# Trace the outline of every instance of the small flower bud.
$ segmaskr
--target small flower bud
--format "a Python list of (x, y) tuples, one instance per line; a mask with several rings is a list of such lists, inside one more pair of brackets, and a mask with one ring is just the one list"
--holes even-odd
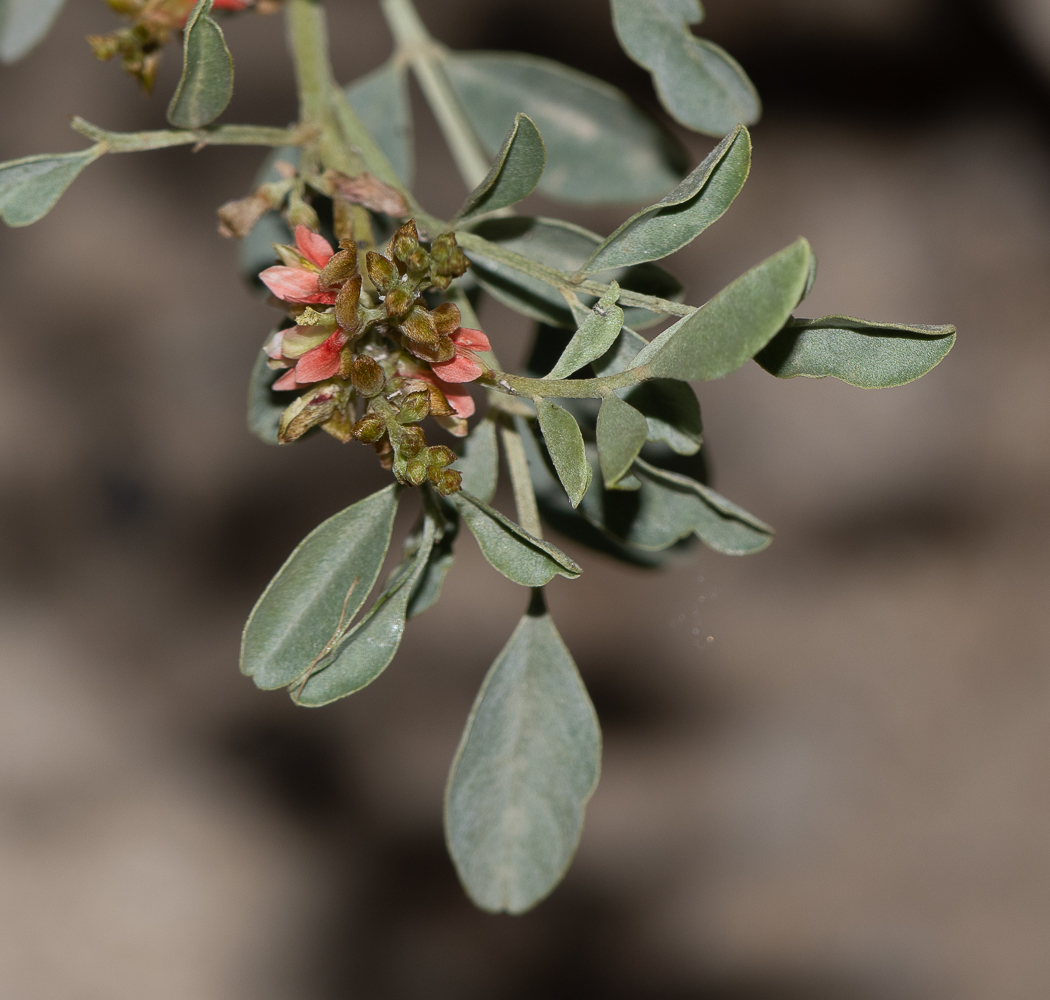
[[(453, 233), (448, 233), (438, 236), (433, 242), (430, 253), (431, 257), (431, 273), (434, 284), (438, 284), (437, 278), (452, 278), (462, 276), (470, 266), (470, 262), (459, 247)], [(447, 287), (447, 281), (440, 287)]]
[(399, 285), (387, 293), (384, 298), (384, 308), (389, 318), (396, 319), (402, 317), (408, 312), (415, 297), (414, 293), (407, 288)]
[(430, 386), (428, 389), (430, 400), (430, 414), (436, 417), (446, 417), (455, 415), (455, 410), (449, 403), (444, 394), (435, 386)]
[(396, 231), (388, 246), (388, 256), (403, 261), (419, 247), (418, 234), (414, 220), (410, 220)]
[(342, 249), (332, 256), (321, 272), (319, 278), (319, 287), (324, 290), (334, 288), (340, 285), (357, 272), (357, 255), (356, 244), (351, 241), (345, 241), (349, 243), (349, 249)]
[(343, 402), (342, 395), (334, 385), (323, 385), (315, 388), (296, 399), (282, 414), (278, 430), (278, 441), (283, 444), (294, 441), (308, 430), (332, 417), (337, 407)]
[(320, 227), (320, 222), (315, 210), (293, 189), (289, 196), (288, 205), (285, 215), (289, 225), (293, 230), (301, 224), (316, 232)]
[(459, 328), (462, 322), (459, 308), (454, 303), (446, 302), (436, 307), (432, 312), (438, 332), (442, 336), (449, 336)]
[(406, 469), (406, 477), (413, 486), (419, 486), (428, 478), (428, 468), (424, 460), (420, 458), (415, 458), (408, 462)]
[(349, 344), (345, 344), (340, 353), (340, 358), (339, 377), (345, 379), (351, 379), (354, 358), (352, 346)]
[(416, 425), (405, 427), (397, 450), (405, 459), (413, 459), (426, 449), (426, 439), (423, 430)]
[(257, 192), (245, 198), (227, 202), (217, 210), (220, 234), (228, 238), (245, 238), (259, 220), (271, 207), (269, 198)]
[(428, 466), (440, 469), (448, 466), (455, 462), (457, 457), (451, 449), (443, 445), (439, 445), (428, 448), (427, 457), (427, 462)]
[(398, 422), (404, 424), (413, 424), (425, 419), (430, 410), (430, 393), (425, 389), (410, 393), (405, 396), (401, 404)]
[(356, 391), (366, 398), (371, 398), (382, 391), (386, 383), (386, 377), (380, 365), (373, 359), (365, 355), (361, 355), (354, 360), (351, 375), (351, 381)]
[(402, 345), (415, 356), (432, 364), (451, 360), (455, 356), (456, 350), (454, 343), (447, 337), (439, 337), (435, 346), (413, 342), (407, 337), (402, 337)]
[(366, 255), (366, 270), (372, 283), (381, 295), (387, 295), (398, 285), (399, 275), (396, 267), (391, 261), (374, 251), (368, 251)]
[(442, 469), (431, 466), (427, 472), (428, 478), (439, 494), (443, 496), (448, 496), (461, 490), (462, 477), (460, 472), (450, 469)]
[(355, 438), (363, 443), (374, 444), (382, 439), (386, 433), (386, 426), (381, 417), (373, 413), (368, 413), (352, 427), (352, 433)]
[(410, 275), (415, 276), (422, 276), (429, 270), (430, 264), (430, 259), (428, 254), (421, 246), (417, 246), (416, 249), (407, 255), (404, 262)]
[(336, 298), (335, 309), (335, 317), (340, 327), (348, 334), (352, 336), (357, 332), (361, 325), (361, 320), (357, 310), (361, 292), (362, 278), (356, 274), (345, 281)]
[(439, 345), (439, 338), (433, 317), (425, 307), (417, 304), (413, 306), (400, 325), (402, 333), (415, 343), (421, 344), (436, 350)]

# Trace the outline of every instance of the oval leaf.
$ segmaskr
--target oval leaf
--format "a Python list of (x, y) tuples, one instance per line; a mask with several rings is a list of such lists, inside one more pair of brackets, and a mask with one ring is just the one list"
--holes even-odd
[(573, 560), (549, 543), (535, 538), (485, 503), (461, 490), (450, 498), (468, 526), (489, 563), (506, 577), (523, 586), (537, 587), (546, 584), (557, 574), (573, 580), (580, 575), (581, 569)]
[(591, 482), (592, 470), (587, 460), (583, 437), (575, 417), (564, 408), (542, 397), (535, 397), (535, 402), (539, 423), (545, 443), (572, 506), (577, 507)]
[(233, 94), (233, 61), (220, 28), (209, 16), (214, 0), (200, 0), (189, 16), (184, 29), (184, 58), (182, 75), (167, 111), (167, 120), (177, 128), (198, 129), (214, 121), (228, 106)]
[[(406, 612), (407, 618), (411, 619), (431, 608), (439, 600), (444, 581), (454, 561), (454, 544), (458, 534), (460, 521), (458, 513), (448, 505), (441, 503), (439, 530), (422, 573), (414, 585)], [(422, 528), (417, 530), (406, 544), (406, 552), (411, 553), (422, 543), (425, 530), (425, 523)]]
[(86, 150), (73, 153), (36, 155), (0, 165), (0, 213), (8, 226), (17, 227), (30, 225), (46, 215), (73, 181), (86, 166), (102, 155), (104, 149), (97, 145)]
[(383, 591), (363, 618), (340, 643), (329, 663), (292, 687), (290, 693), (295, 703), (308, 707), (321, 707), (357, 692), (375, 680), (386, 668), (395, 656), (404, 632), (409, 602), (428, 563), (435, 537), (436, 523), (430, 516), (425, 516), (422, 535), (409, 540), (408, 553), (391, 575)]
[(761, 106), (757, 92), (741, 66), (722, 48), (691, 33), (688, 26), (702, 20), (701, 6), (694, 0), (611, 0), (614, 26), (622, 48), (637, 63), (650, 71), (658, 97), (667, 111), (683, 125), (701, 133), (720, 136), (727, 134), (739, 123), (752, 124), (761, 116)]
[(527, 114), (544, 134), (548, 167), (538, 186), (543, 193), (559, 199), (587, 204), (643, 200), (661, 196), (677, 183), (685, 169), (685, 155), (676, 140), (639, 110), (621, 91), (595, 78), (545, 58), (517, 53), (459, 52), (449, 54), (443, 66), (467, 116), (489, 154), (496, 155), (508, 123), (518, 111)]
[(671, 449), (681, 455), (694, 455), (702, 445), (702, 426), (699, 402), (695, 392), (688, 383), (674, 379), (649, 379), (637, 386), (626, 390), (619, 390), (617, 394), (646, 417), (649, 441), (665, 441)]
[(649, 344), (635, 359), (635, 366), (648, 365), (650, 376), (688, 380), (707, 380), (719, 378), (737, 369), (766, 345), (783, 326), (806, 290), (814, 256), (807, 240), (800, 240), (763, 262), (725, 288), (695, 312), (681, 320)]
[(462, 489), (486, 503), (491, 503), (496, 491), (498, 480), (499, 462), (495, 421), (487, 417), (478, 423), (464, 442), (464, 455), (454, 463), (453, 468), (462, 473)]
[(609, 291), (596, 303), (565, 349), (558, 361), (546, 378), (551, 379), (563, 379), (577, 371), (585, 365), (605, 354), (617, 336), (623, 325), (624, 313), (616, 304), (621, 289), (615, 281), (610, 284)]
[(322, 653), (341, 627), (345, 627), (362, 607), (377, 578), (388, 548), (399, 496), (399, 486), (393, 484), (328, 519), (307, 536), (292, 553), (260, 597), (247, 622), (242, 639), (241, 672), (252, 677), (258, 687), (269, 690), (293, 683), (309, 669), (313, 660)]
[(601, 244), (581, 270), (585, 274), (613, 267), (625, 266), (661, 259), (684, 247), (725, 213), (744, 185), (750, 169), (751, 149), (750, 136), (746, 128), (740, 126), (716, 147), (709, 156), (660, 202), (635, 214)]
[(528, 116), (520, 113), (515, 115), (512, 127), (487, 175), (469, 195), (456, 217), (459, 221), (509, 207), (524, 199), (534, 190), (543, 173), (546, 155), (542, 138), (536, 126)]
[(600, 465), (605, 486), (610, 488), (625, 476), (644, 445), (648, 435), (648, 427), (645, 416), (633, 407), (613, 394), (603, 400), (597, 421), (596, 436)]
[(445, 799), (446, 840), (462, 884), (476, 905), (490, 912), (524, 913), (553, 889), (568, 870), (582, 831), (584, 809), (600, 777), (601, 735), (596, 714), (570, 654), (538, 595), (486, 676), (470, 714), (450, 772)]
[(0, 63), (9, 64), (21, 58), (46, 36), (66, 0), (0, 0)]
[(414, 170), (413, 124), (409, 94), (406, 64), (400, 60), (391, 60), (345, 87), (344, 93), (364, 126), (374, 139), (400, 179), (407, 186), (411, 186)]
[(931, 326), (878, 323), (842, 316), (830, 316), (814, 320), (792, 318), (755, 359), (763, 368), (780, 378), (833, 376), (855, 386), (870, 388), (903, 385), (925, 375), (945, 357), (955, 343), (955, 328), (951, 326)]

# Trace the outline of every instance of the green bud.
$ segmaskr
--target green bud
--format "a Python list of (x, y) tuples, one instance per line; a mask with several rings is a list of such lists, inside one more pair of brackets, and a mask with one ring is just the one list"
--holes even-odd
[(432, 313), (439, 335), (447, 337), (457, 330), (462, 324), (460, 309), (453, 303), (445, 302), (436, 307)]
[(414, 292), (403, 286), (398, 285), (385, 295), (384, 302), (384, 308), (389, 318), (396, 319), (402, 317), (408, 312), (415, 297)]
[(410, 393), (405, 396), (401, 404), (398, 422), (404, 424), (413, 424), (425, 419), (430, 410), (430, 393), (425, 389)]
[(415, 276), (422, 276), (429, 270), (430, 264), (430, 258), (426, 251), (418, 245), (417, 248), (407, 255), (405, 259), (405, 264), (409, 274)]
[(455, 470), (430, 466), (427, 471), (428, 479), (440, 495), (448, 496), (461, 490), (462, 478), (461, 473)]
[(382, 391), (386, 383), (386, 378), (382, 368), (374, 359), (365, 355), (361, 355), (354, 360), (351, 373), (351, 381), (356, 391), (366, 398), (373, 397)]
[(415, 356), (432, 364), (444, 362), (453, 359), (456, 351), (454, 343), (447, 337), (438, 338), (436, 346), (414, 342), (407, 337), (402, 336), (402, 345)]
[(352, 427), (352, 433), (355, 438), (363, 443), (374, 444), (383, 438), (387, 430), (385, 423), (379, 416), (373, 413), (368, 413)]
[(337, 296), (335, 306), (335, 317), (340, 327), (348, 334), (354, 336), (362, 325), (358, 310), (362, 281), (361, 275), (355, 274), (344, 283)]
[(406, 478), (412, 485), (417, 486), (421, 485), (428, 478), (428, 468), (424, 461), (420, 458), (415, 458), (408, 462), (405, 472)]
[(439, 337), (433, 317), (424, 306), (418, 304), (413, 306), (400, 325), (402, 333), (415, 343), (421, 344), (435, 350), (439, 347)]
[(443, 445), (429, 447), (427, 454), (427, 462), (428, 466), (440, 469), (451, 465), (457, 458), (456, 454), (449, 448)]
[(397, 450), (405, 459), (413, 459), (426, 449), (426, 438), (422, 429), (413, 425), (404, 428)]
[(396, 267), (391, 261), (374, 251), (368, 251), (366, 255), (366, 270), (372, 283), (381, 295), (386, 295), (396, 287), (399, 281), (399, 275)]
[(299, 193), (293, 189), (289, 194), (288, 205), (285, 215), (289, 225), (293, 230), (299, 225), (304, 225), (316, 232), (321, 226), (316, 212), (308, 203), (304, 201)]
[(409, 220), (393, 235), (388, 246), (388, 253), (390, 257), (403, 261), (419, 247), (418, 234), (414, 220)]

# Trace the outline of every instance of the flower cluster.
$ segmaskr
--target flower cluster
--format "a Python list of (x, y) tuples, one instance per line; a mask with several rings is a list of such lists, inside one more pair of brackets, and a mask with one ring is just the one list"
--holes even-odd
[(392, 469), (400, 482), (418, 485), (428, 480), (445, 496), (459, 489), (460, 473), (448, 468), (456, 456), (447, 446), (428, 446), (420, 422), (430, 415), (454, 436), (465, 436), (475, 403), (463, 386), (481, 377), (488, 370), (477, 354), (491, 349), (483, 332), (462, 326), (459, 307), (448, 301), (429, 308), (423, 293), (444, 290), (470, 266), (451, 233), (439, 236), (427, 247), (420, 240), (413, 220), (395, 232), (384, 255), (372, 250), (366, 252), (364, 274), (360, 273), (357, 243), (345, 238), (335, 251), (326, 239), (303, 224), (295, 228), (295, 246), (274, 245), (280, 263), (263, 271), (259, 277), (294, 323), (275, 332), (265, 346), (269, 367), (284, 370), (272, 389), (301, 393), (283, 412), (277, 437), (287, 444), (317, 425), (344, 443), (352, 438), (372, 445), (385, 466)]

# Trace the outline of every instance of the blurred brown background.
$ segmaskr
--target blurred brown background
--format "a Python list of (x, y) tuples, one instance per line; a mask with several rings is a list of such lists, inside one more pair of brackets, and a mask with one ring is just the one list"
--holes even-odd
[[(871, 393), (830, 381), (776, 381), (753, 365), (700, 390), (717, 487), (779, 528), (769, 551), (742, 561), (707, 553), (662, 575), (629, 569), (566, 543), (586, 569), (581, 581), (551, 586), (551, 608), (593, 694), (605, 731), (604, 769), (576, 862), (562, 888), (526, 918), (487, 917), (466, 903), (443, 849), (440, 813), (444, 776), (477, 685), (525, 605), (522, 591), (489, 569), (466, 536), (439, 606), (413, 623), (392, 669), (359, 696), (321, 711), (296, 710), (281, 693), (260, 693), (236, 671), (240, 627), (256, 596), (296, 541), (319, 521), (385, 481), (368, 452), (318, 437), (279, 451), (255, 442), (243, 427), (246, 374), (273, 316), (237, 279), (235, 245), (215, 235), (214, 206), (247, 190), (261, 152), (229, 149), (109, 157), (91, 167), (41, 224), (0, 234), (0, 619), (0, 996), (38, 1000), (274, 1000), (608, 998), (1018, 1000), (1050, 996), (1050, 518), (1050, 136), (1050, 3), (1038, 0), (709, 0), (705, 33), (728, 46), (753, 76), (766, 102), (750, 182), (729, 216), (671, 262), (696, 303), (802, 232), (814, 243), (822, 268), (808, 311), (959, 325), (959, 345), (920, 383)], [(144, 102), (116, 66), (95, 64), (82, 37), (116, 22), (99, 0), (71, 0), (53, 35), (23, 63), (0, 71), (0, 159), (79, 148), (69, 113), (115, 129), (159, 127), (178, 61), (169, 50), (155, 98)], [(615, 81), (652, 108), (648, 79), (617, 50), (603, 0), (423, 0), (424, 19), (450, 45), (539, 51)], [(280, 18), (243, 18), (227, 24), (239, 87), (228, 120), (285, 124), (295, 112)], [(331, 0), (337, 71), (347, 80), (385, 59), (390, 42), (374, 2)], [(443, 150), (427, 160), (416, 188), (433, 211), (451, 213), (464, 193)], [(482, 317), (504, 359), (522, 355), (528, 324), (493, 306)], [(629, 210), (566, 211), (536, 202), (607, 233)], [(419, 108), (420, 149), (434, 147), (437, 129)], [(711, 144), (686, 135), (694, 160)]]

